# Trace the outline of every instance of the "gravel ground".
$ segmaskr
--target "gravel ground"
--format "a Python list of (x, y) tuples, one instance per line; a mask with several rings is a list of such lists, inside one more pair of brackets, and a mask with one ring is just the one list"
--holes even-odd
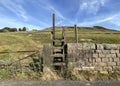
[(1, 81), (0, 84), (0, 86), (120, 86), (120, 82), (114, 81), (103, 81), (89, 82), (75, 81), (45, 81), (47, 82), (43, 81), (44, 82), (38, 81)]

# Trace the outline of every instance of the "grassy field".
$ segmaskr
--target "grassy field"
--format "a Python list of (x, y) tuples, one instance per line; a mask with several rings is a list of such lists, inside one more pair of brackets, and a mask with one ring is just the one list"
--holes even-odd
[[(43, 45), (46, 43), (51, 43), (51, 33), (52, 29), (51, 28), (47, 28), (47, 29), (36, 31), (17, 32), (10, 32), (0, 33), (0, 51), (7, 51), (24, 50), (42, 50)], [(93, 27), (95, 28), (85, 27), (78, 27), (78, 35), (79, 43), (83, 42), (100, 43), (109, 43), (120, 44), (120, 31), (111, 30), (103, 28), (99, 28)], [(75, 39), (74, 35), (74, 27), (70, 27), (71, 26), (67, 27), (56, 27), (56, 36), (59, 37), (61, 36), (62, 29), (65, 29), (66, 41), (68, 43), (74, 43)], [(29, 54), (30, 53), (24, 53), (20, 54), (16, 53), (11, 53), (6, 54), (0, 54), (0, 64), (7, 64), (13, 61), (14, 63), (14, 60), (18, 60), (18, 58)], [(4, 70), (1, 70), (0, 73), (0, 79), (2, 78), (9, 77), (10, 74)], [(25, 78), (30, 75), (24, 75), (24, 71), (23, 73), (18, 73), (18, 77), (21, 77), (22, 75), (22, 79), (25, 76), (26, 76)], [(36, 77), (36, 75), (35, 73), (31, 73), (32, 75), (30, 76), (34, 77), (32, 76)], [(53, 72), (52, 75), (53, 77)], [(16, 56), (17, 58), (15, 58)], [(41, 77), (41, 74), (40, 75)], [(48, 76), (47, 77), (48, 79)]]
[[(22, 32), (18, 32), (8, 33), (10, 32), (4, 33), (0, 33), (0, 49), (1, 51), (8, 50), (26, 50), (41, 49), (43, 45), (43, 44), (47, 43), (51, 43), (51, 29), (49, 29), (51, 28), (39, 31), (32, 31)], [(120, 31), (116, 31), (107, 29), (96, 28), (82, 27), (78, 27), (78, 36), (79, 42), (84, 42), (101, 43), (110, 43), (119, 44), (120, 42)], [(67, 43), (74, 43), (74, 27), (62, 27), (58, 27), (56, 28), (57, 36), (60, 36), (61, 34), (61, 32), (62, 28), (66, 29), (65, 30), (66, 40)]]

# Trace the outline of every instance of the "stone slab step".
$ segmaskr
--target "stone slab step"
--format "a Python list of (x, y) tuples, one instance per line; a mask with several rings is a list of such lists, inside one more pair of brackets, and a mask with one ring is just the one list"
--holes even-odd
[(65, 41), (65, 39), (63, 38), (57, 38), (53, 39), (53, 41)]
[(56, 46), (58, 47), (54, 46), (53, 45), (52, 49), (64, 49), (64, 46)]
[(66, 55), (62, 54), (54, 54), (50, 56), (54, 57), (64, 57)]
[(53, 63), (53, 66), (65, 66), (67, 64), (63, 62), (59, 62), (57, 63)]

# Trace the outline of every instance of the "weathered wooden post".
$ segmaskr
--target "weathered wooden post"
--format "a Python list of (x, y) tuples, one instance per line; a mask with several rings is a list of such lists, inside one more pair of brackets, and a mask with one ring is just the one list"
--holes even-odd
[(55, 39), (55, 16), (54, 12), (52, 16), (53, 24), (53, 39)]
[(75, 43), (78, 43), (78, 32), (77, 25), (74, 25), (75, 33)]

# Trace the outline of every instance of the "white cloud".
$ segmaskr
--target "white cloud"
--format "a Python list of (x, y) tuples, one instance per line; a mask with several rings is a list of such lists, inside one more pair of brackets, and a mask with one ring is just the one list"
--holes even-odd
[(116, 26), (120, 26), (120, 13), (118, 14), (116, 14), (116, 15), (113, 19), (109, 21), (110, 23), (116, 25)]
[[(2, 28), (6, 26), (11, 27), (17, 27), (17, 28), (25, 26), (31, 29), (35, 28), (33, 29), (39, 29), (49, 25), (50, 24), (41, 21), (27, 14), (26, 10), (23, 8), (22, 4), (27, 4), (22, 0), (0, 0), (0, 4), (4, 5), (2, 6), (0, 6), (0, 28)], [(7, 14), (3, 13), (6, 12), (6, 8), (7, 9), (17, 15), (17, 17), (15, 16), (16, 17), (12, 16), (9, 16), (8, 12)], [(41, 26), (36, 25), (35, 22), (40, 25)], [(21, 17), (21, 21), (20, 19)]]
[(105, 4), (109, 1), (107, 0), (82, 0), (82, 1), (78, 3), (80, 3), (79, 6), (78, 10), (76, 14), (77, 17), (81, 12), (84, 12), (88, 14), (95, 14), (99, 11), (101, 7), (105, 6)]
[(39, 1), (39, 3), (37, 2), (38, 5), (44, 9), (52, 13), (55, 13), (56, 15), (57, 16), (63, 20), (65, 20), (66, 19), (60, 11), (55, 7), (54, 6), (53, 4), (48, 1), (47, 2), (45, 1)]
[(117, 14), (111, 14), (104, 16), (102, 16), (91, 18), (90, 19), (83, 22), (79, 23), (79, 25), (86, 26), (92, 26), (98, 24), (107, 22), (108, 23), (113, 24), (119, 26), (120, 26), (120, 24), (117, 22), (120, 22), (119, 17), (120, 19), (120, 13), (115, 13)]
[(43, 26), (39, 26), (27, 23), (21, 22), (16, 19), (11, 18), (4, 15), (2, 15), (0, 14), (1, 17), (0, 22), (0, 28), (7, 27), (16, 27), (17, 28), (24, 27), (24, 26), (30, 29), (41, 29), (45, 27)]
[[(23, 18), (26, 22), (28, 20), (27, 13), (20, 3), (18, 4), (18, 1), (17, 0), (16, 0), (12, 1), (14, 0), (0, 0), (0, 2), (4, 7), (8, 9), (12, 12), (16, 14), (17, 16)], [(16, 3), (15, 1), (16, 1), (17, 1)]]
[(46, 8), (50, 9), (48, 10), (51, 11), (51, 12), (56, 14), (58, 16), (63, 19), (67, 19), (56, 9), (54, 9), (56, 8), (51, 5), (50, 5)]

